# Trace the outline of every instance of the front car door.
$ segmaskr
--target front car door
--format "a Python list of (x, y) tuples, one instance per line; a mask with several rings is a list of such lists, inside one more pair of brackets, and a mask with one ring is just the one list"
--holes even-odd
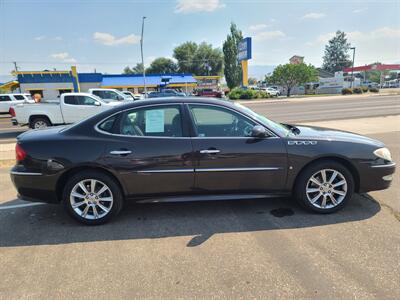
[[(105, 123), (98, 126), (99, 132), (108, 131), (109, 137), (105, 146), (104, 162), (117, 172), (127, 190), (129, 196), (151, 196), (159, 194), (172, 194), (187, 193), (193, 190), (194, 178), (193, 151), (184, 116), (182, 112), (183, 104), (157, 104), (128, 110), (115, 116), (116, 120), (107, 121), (117, 124), (111, 127)], [(103, 125), (110, 128), (102, 128)]]
[(192, 142), (197, 161), (195, 168), (195, 187), (197, 191), (206, 193), (255, 192), (278, 192), (283, 190), (286, 181), (287, 167), (287, 158), (286, 149), (282, 139), (274, 135), (263, 138), (257, 138), (251, 137), (252, 129), (257, 123), (243, 114), (226, 107), (197, 103), (188, 105), (188, 111), (193, 123), (194, 135)]

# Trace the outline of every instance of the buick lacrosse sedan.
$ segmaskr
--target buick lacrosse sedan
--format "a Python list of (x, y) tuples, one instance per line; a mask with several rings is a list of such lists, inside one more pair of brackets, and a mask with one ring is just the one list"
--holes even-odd
[(320, 213), (330, 213), (342, 208), (351, 199), (352, 194), (389, 188), (395, 168), (389, 151), (381, 142), (352, 133), (329, 129), (276, 123), (239, 104), (207, 98), (177, 98), (137, 101), (108, 110), (71, 126), (29, 131), (19, 136), (16, 148), (16, 164), (11, 171), (11, 177), (20, 197), (26, 200), (53, 203), (62, 203), (72, 217), (86, 224), (103, 224), (119, 213), (125, 201), (152, 202), (184, 200), (239, 199), (266, 196), (285, 196), (292, 195), (307, 209)]

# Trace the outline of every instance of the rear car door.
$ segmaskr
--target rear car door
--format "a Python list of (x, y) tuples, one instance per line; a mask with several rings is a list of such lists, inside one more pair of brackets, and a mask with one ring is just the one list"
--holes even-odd
[(192, 140), (196, 160), (195, 173), (195, 189), (202, 192), (277, 192), (283, 190), (286, 179), (287, 165), (287, 158), (286, 149), (282, 139), (274, 135), (264, 138), (257, 138), (251, 137), (252, 128), (256, 125), (255, 121), (238, 112), (225, 107), (206, 104), (188, 104), (188, 111), (193, 123), (194, 133)]
[[(192, 191), (194, 180), (193, 150), (182, 110), (182, 104), (158, 104), (128, 110), (119, 114), (112, 128), (108, 130), (109, 138), (105, 146), (105, 155), (104, 160), (107, 165), (118, 173), (130, 196), (186, 193)], [(106, 131), (101, 123), (98, 128), (101, 131)]]

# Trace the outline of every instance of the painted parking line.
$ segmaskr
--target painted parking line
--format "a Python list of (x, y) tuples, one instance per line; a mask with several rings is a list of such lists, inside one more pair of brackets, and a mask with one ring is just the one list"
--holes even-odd
[(10, 205), (0, 206), (0, 210), (14, 209), (19, 208), (35, 206), (41, 205), (45, 205), (47, 203), (26, 203), (22, 204)]

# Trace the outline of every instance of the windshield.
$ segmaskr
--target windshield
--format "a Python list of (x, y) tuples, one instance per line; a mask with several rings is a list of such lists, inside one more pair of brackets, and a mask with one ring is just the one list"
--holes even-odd
[(263, 124), (267, 127), (274, 131), (279, 133), (285, 136), (289, 135), (290, 131), (287, 127), (279, 123), (273, 121), (255, 112), (243, 105), (235, 102), (234, 105), (242, 111), (254, 118), (256, 120)]

